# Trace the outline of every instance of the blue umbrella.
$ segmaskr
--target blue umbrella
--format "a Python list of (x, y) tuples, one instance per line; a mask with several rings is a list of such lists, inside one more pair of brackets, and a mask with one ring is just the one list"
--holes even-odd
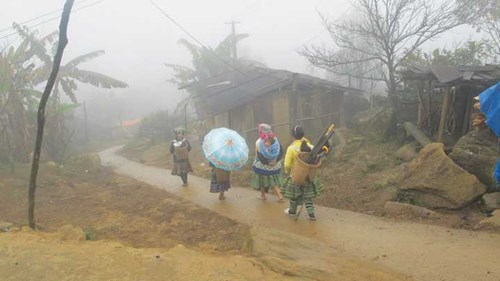
[(242, 137), (235, 131), (222, 127), (223, 128), (212, 129), (205, 137), (202, 146), (205, 157), (216, 167), (224, 170), (231, 171), (240, 169), (247, 163), (248, 159), (249, 150), (244, 138)]
[(486, 116), (486, 125), (494, 131), (496, 135), (500, 137), (500, 82), (489, 88), (484, 91), (479, 95), (480, 109)]

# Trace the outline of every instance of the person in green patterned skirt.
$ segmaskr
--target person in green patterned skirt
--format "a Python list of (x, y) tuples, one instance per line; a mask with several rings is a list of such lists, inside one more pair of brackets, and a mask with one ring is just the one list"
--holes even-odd
[(273, 132), (271, 127), (267, 124), (260, 124), (258, 127), (260, 137), (256, 142), (256, 156), (253, 165), (254, 174), (253, 183), (253, 188), (261, 192), (259, 199), (266, 200), (266, 194), (271, 189), (273, 189), (278, 197), (278, 202), (284, 202), (283, 196), (282, 196), (280, 191), (281, 181), (281, 169), (282, 167), (281, 160), (283, 156), (283, 149)]
[(317, 176), (312, 180), (303, 185), (297, 185), (292, 182), (291, 174), (293, 167), (300, 152), (309, 152), (312, 150), (313, 146), (308, 139), (304, 136), (304, 132), (303, 128), (299, 126), (295, 126), (292, 131), (293, 142), (287, 147), (284, 164), (285, 173), (288, 175), (284, 181), (281, 190), (282, 194), (286, 198), (290, 200), (289, 207), (283, 211), (288, 215), (293, 216), (297, 216), (297, 209), (299, 205), (305, 204), (309, 220), (316, 220), (314, 210), (313, 199), (319, 195), (322, 191), (323, 187), (318, 176)]

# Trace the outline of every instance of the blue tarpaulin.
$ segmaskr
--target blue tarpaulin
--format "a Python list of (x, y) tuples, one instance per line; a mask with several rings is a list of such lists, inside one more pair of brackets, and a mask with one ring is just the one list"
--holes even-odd
[(500, 185), (500, 161), (498, 161), (496, 167), (495, 171), (494, 172), (494, 178), (496, 179), (497, 185)]
[(479, 95), (480, 109), (486, 116), (486, 125), (494, 131), (496, 135), (500, 137), (500, 82), (489, 88), (484, 91)]

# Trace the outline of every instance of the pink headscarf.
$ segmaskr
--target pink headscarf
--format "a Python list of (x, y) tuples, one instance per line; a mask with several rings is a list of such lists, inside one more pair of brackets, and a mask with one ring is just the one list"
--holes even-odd
[(263, 123), (258, 125), (258, 129), (259, 133), (261, 139), (274, 138), (276, 137), (272, 130), (271, 126), (267, 124)]

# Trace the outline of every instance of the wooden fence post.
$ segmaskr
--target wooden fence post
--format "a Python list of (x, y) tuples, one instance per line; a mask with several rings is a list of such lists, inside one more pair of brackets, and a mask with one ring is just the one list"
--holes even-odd
[(438, 136), (437, 141), (439, 142), (443, 142), (443, 136), (446, 123), (446, 118), (449, 106), (450, 94), (450, 87), (445, 88), (445, 93), (443, 98), (441, 112), (440, 116), (440, 120), (438, 132)]

